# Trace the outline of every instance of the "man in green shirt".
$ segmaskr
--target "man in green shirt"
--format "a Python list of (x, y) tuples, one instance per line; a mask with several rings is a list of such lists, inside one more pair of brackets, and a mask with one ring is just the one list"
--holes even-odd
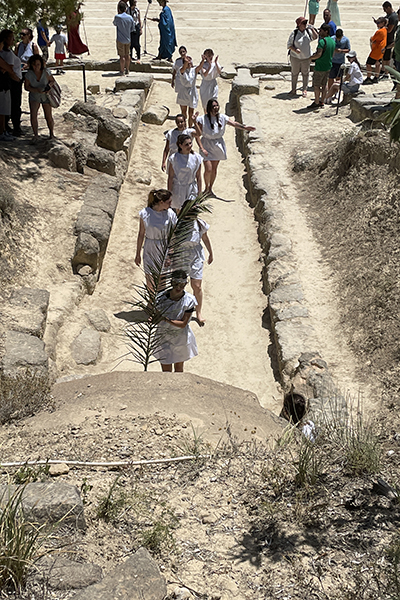
[(327, 84), (329, 73), (332, 67), (332, 58), (336, 47), (335, 40), (330, 37), (330, 28), (328, 24), (324, 23), (320, 29), (320, 39), (318, 43), (316, 52), (311, 57), (311, 61), (315, 60), (315, 64), (313, 78), (313, 82), (315, 98), (313, 103), (308, 107), (309, 109), (324, 108), (324, 102), (327, 91)]

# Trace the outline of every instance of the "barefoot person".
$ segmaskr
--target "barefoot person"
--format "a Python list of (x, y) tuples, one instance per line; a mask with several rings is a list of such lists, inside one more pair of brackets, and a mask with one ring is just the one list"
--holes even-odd
[(214, 194), (212, 189), (216, 178), (219, 162), (227, 159), (226, 146), (223, 137), (227, 125), (247, 131), (254, 131), (255, 127), (246, 126), (233, 120), (230, 120), (228, 116), (219, 112), (219, 103), (215, 98), (208, 101), (205, 115), (197, 117), (195, 122), (201, 136), (201, 141), (203, 148), (202, 154), (204, 159), (204, 171), (205, 191), (210, 194)]
[(199, 154), (194, 152), (192, 148), (192, 137), (188, 134), (178, 135), (177, 142), (178, 151), (170, 156), (168, 163), (168, 182), (167, 187), (171, 192), (172, 208), (179, 211), (186, 200), (193, 199), (202, 192), (201, 170), (201, 166), (203, 159)]
[(140, 222), (137, 240), (137, 250), (135, 258), (135, 265), (141, 266), (141, 253), (143, 245), (143, 267), (145, 272), (147, 287), (154, 290), (154, 283), (152, 273), (158, 267), (157, 263), (164, 248), (166, 237), (170, 228), (176, 225), (177, 219), (175, 212), (171, 208), (171, 192), (164, 189), (154, 189), (149, 193), (148, 200), (148, 206), (139, 212)]
[(184, 248), (184, 256), (185, 270), (189, 274), (191, 286), (195, 297), (197, 301), (196, 312), (197, 323), (201, 327), (205, 325), (205, 320), (202, 316), (203, 293), (202, 288), (203, 270), (205, 258), (203, 246), (201, 242), (203, 242), (208, 252), (208, 264), (210, 265), (213, 261), (213, 253), (211, 243), (208, 234), (209, 225), (203, 219), (197, 218), (191, 222), (192, 226), (186, 240), (182, 242), (182, 248)]
[(38, 139), (38, 112), (41, 104), (42, 105), (45, 117), (50, 133), (50, 138), (54, 138), (54, 123), (52, 115), (52, 109), (47, 92), (54, 84), (54, 78), (51, 74), (45, 67), (44, 61), (41, 55), (37, 54), (30, 57), (28, 63), (28, 70), (25, 76), (25, 88), (29, 93), (30, 120), (34, 135), (33, 141), (36, 142)]
[(155, 358), (160, 361), (163, 372), (172, 372), (173, 368), (175, 372), (184, 372), (184, 362), (198, 355), (195, 337), (189, 325), (190, 319), (196, 307), (196, 298), (184, 290), (187, 283), (187, 273), (182, 270), (174, 270), (171, 277), (171, 288), (160, 294), (157, 299), (158, 307), (163, 316), (162, 320), (158, 327), (160, 338), (160, 347), (154, 353)]

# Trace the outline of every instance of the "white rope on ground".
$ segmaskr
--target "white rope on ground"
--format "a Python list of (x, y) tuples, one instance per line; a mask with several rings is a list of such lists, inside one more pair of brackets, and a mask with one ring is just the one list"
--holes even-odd
[(169, 458), (134, 461), (96, 462), (80, 461), (56, 459), (52, 459), (46, 460), (42, 459), (26, 461), (18, 461), (14, 462), (0, 463), (0, 468), (17, 467), (23, 466), (55, 464), (64, 464), (74, 466), (114, 467), (119, 466), (123, 467), (159, 464), (165, 464), (177, 462), (181, 462), (201, 458), (211, 458), (211, 454), (203, 454), (199, 455), (192, 455)]

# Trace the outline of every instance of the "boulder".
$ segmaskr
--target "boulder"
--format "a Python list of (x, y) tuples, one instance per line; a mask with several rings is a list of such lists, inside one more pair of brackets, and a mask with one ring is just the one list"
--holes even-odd
[(110, 150), (106, 150), (105, 148), (101, 148), (96, 146), (92, 146), (87, 152), (87, 156), (86, 163), (88, 167), (111, 175), (115, 175), (116, 166), (115, 163), (115, 153)]
[(48, 358), (45, 351), (45, 345), (43, 341), (35, 336), (17, 331), (7, 331), (5, 345), (5, 351), (2, 362), (3, 371), (6, 376), (13, 376), (27, 369), (45, 374), (48, 366)]
[(83, 206), (77, 218), (75, 225), (75, 233), (78, 234), (82, 232), (86, 233), (97, 239), (100, 244), (100, 249), (102, 252), (104, 244), (106, 244), (109, 238), (112, 224), (112, 220), (107, 213), (100, 209), (83, 205)]
[(5, 311), (12, 317), (13, 325), (11, 329), (33, 335), (42, 339), (44, 332), (50, 296), (47, 290), (23, 287), (13, 291), (9, 300), (9, 310)]
[(98, 331), (93, 330), (85, 327), (72, 343), (71, 348), (72, 356), (77, 364), (85, 364), (83, 365), (95, 364), (100, 354), (101, 346), (101, 337)]
[(64, 524), (71, 524), (80, 529), (85, 529), (86, 525), (84, 515), (83, 505), (78, 488), (65, 482), (61, 481), (51, 482), (39, 482), (29, 483), (24, 486), (10, 485), (0, 485), (0, 503), (5, 503), (9, 497), (23, 489), (21, 498), (23, 511), (26, 518), (36, 523), (56, 523), (60, 521)]
[(126, 77), (121, 77), (116, 79), (114, 91), (122, 91), (134, 89), (139, 89), (144, 90), (147, 92), (150, 88), (152, 84), (153, 80), (153, 76), (149, 74), (131, 74)]
[(162, 125), (167, 118), (170, 112), (168, 108), (162, 105), (152, 105), (146, 109), (142, 116), (142, 121), (149, 124)]
[(165, 580), (156, 563), (145, 548), (139, 548), (134, 555), (118, 566), (112, 571), (100, 582), (83, 590), (74, 596), (74, 600), (108, 600), (112, 599), (125, 600), (162, 600), (166, 597), (167, 591)]
[(127, 125), (114, 117), (110, 117), (112, 118), (99, 120), (98, 131), (96, 142), (98, 146), (111, 150), (116, 152), (123, 149), (125, 140), (131, 135), (131, 128)]
[(100, 246), (98, 240), (93, 236), (84, 232), (79, 232), (77, 238), (75, 246), (75, 253), (72, 261), (75, 266), (79, 264), (88, 265), (95, 271), (98, 269), (98, 256), (100, 252)]
[(37, 579), (42, 582), (44, 579), (50, 588), (60, 590), (81, 589), (90, 586), (102, 580), (102, 570), (100, 566), (90, 563), (79, 563), (64, 557), (60, 557), (46, 556), (38, 562), (39, 572)]
[(260, 84), (258, 78), (253, 78), (249, 69), (239, 68), (236, 76), (233, 81), (232, 86), (232, 93), (237, 96), (247, 95), (252, 94), (259, 94)]
[(97, 331), (108, 332), (111, 326), (110, 322), (104, 310), (102, 309), (95, 309), (85, 313), (90, 323)]
[(48, 157), (54, 165), (55, 167), (62, 168), (69, 171), (76, 171), (76, 162), (75, 157), (73, 151), (63, 144), (59, 143), (52, 145), (48, 153)]

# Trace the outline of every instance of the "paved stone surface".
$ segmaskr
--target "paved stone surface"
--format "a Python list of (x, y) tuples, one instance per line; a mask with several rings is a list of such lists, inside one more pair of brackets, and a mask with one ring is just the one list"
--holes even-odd
[[(22, 505), (26, 518), (38, 523), (55, 523), (62, 520), (62, 523), (75, 525), (78, 529), (85, 529), (86, 525), (84, 517), (83, 505), (78, 488), (65, 482), (61, 481), (51, 482), (40, 482), (28, 483), (25, 487), (22, 494)], [(0, 494), (1, 502), (4, 502), (19, 489), (21, 489), (21, 486), (11, 485), (10, 486), (2, 485), (0, 488)]]
[(64, 557), (57, 557), (49, 556), (43, 558), (38, 565), (40, 572), (37, 578), (39, 581), (46, 580), (50, 588), (60, 590), (79, 589), (88, 587), (101, 581), (103, 575), (101, 567), (95, 564), (89, 563), (79, 563)]
[(140, 548), (133, 556), (129, 558), (110, 573), (100, 582), (82, 591), (75, 596), (75, 600), (109, 600), (113, 599), (124, 600), (162, 600), (165, 598), (167, 591), (165, 580), (156, 563), (145, 548)]
[(108, 332), (111, 326), (110, 322), (104, 310), (102, 309), (95, 309), (97, 310), (92, 310), (85, 313), (90, 323), (97, 331)]
[(47, 371), (48, 359), (45, 350), (45, 345), (42, 340), (35, 336), (16, 331), (8, 331), (6, 335), (5, 347), (5, 351), (2, 362), (3, 366), (3, 370), (6, 375), (13, 375), (28, 368), (36, 371), (43, 372)]
[(94, 364), (100, 355), (101, 343), (101, 337), (98, 331), (88, 328), (84, 328), (72, 343), (71, 348), (72, 355), (76, 363), (85, 365)]

